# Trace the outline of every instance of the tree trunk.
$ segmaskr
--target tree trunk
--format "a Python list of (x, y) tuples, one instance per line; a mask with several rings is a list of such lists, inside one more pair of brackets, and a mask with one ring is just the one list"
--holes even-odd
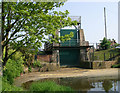
[[(4, 61), (3, 64), (3, 66), (5, 66), (7, 62), (8, 58), (8, 45), (7, 43), (5, 47), (4, 45), (5, 49), (5, 57), (3, 61)], [(2, 29), (3, 27), (3, 34), (4, 36), (4, 31), (6, 31), (5, 41), (8, 41), (9, 34), (9, 30), (5, 29), (7, 30), (4, 30), (4, 23)], [(7, 25), (9, 28), (10, 22), (10, 13), (9, 4), (8, 7), (8, 16), (9, 18), (7, 20)], [(4, 8), (2, 9), (3, 11), (4, 14)], [(3, 24), (5, 21), (6, 20), (3, 20)], [(4, 7), (4, 6), (3, 5), (3, 7)], [(3, 50), (3, 52), (4, 52), (4, 51)]]
[[(2, 53), (3, 55), (4, 46), (3, 48), (4, 36), (4, 29), (5, 17), (3, 14), (4, 12), (4, 2), (2, 2), (2, 14), (1, 12), (2, 18), (2, 22), (1, 20), (2, 24), (2, 28), (1, 31), (2, 29), (1, 34), (2, 42), (1, 40), (2, 49)], [(2, 57), (3, 59), (3, 56)]]

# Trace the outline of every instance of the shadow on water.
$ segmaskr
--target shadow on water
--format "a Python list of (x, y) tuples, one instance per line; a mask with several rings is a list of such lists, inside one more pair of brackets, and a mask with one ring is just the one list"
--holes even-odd
[(103, 78), (105, 77), (101, 78), (85, 78), (75, 77), (73, 78), (53, 78), (43, 79), (36, 81), (30, 81), (23, 84), (22, 83), (22, 87), (26, 88), (24, 89), (29, 89), (29, 85), (30, 87), (31, 83), (36, 82), (53, 81), (60, 85), (68, 86), (77, 91), (83, 91), (79, 93), (90, 93), (88, 92), (92, 93), (89, 91), (104, 91), (104, 93), (109, 93), (109, 91), (118, 91), (118, 80), (110, 77), (108, 78)]

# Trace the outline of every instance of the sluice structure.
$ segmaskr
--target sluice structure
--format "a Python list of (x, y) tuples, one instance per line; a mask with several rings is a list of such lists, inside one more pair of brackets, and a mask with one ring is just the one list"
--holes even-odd
[[(81, 19), (78, 19), (78, 25), (71, 29), (62, 28), (58, 31), (55, 32), (60, 36), (63, 36), (67, 34), (71, 34), (69, 33), (72, 32), (74, 33), (74, 36), (70, 39), (72, 40), (68, 40), (63, 42), (50, 44), (51, 43), (46, 43), (45, 46), (45, 51), (52, 53), (52, 58), (51, 58), (53, 62), (57, 62), (60, 66), (81, 66), (81, 63), (86, 61), (90, 61), (91, 59), (91, 57), (89, 57), (88, 52), (88, 50), (92, 47), (94, 46), (89, 46), (89, 42), (84, 40), (86, 39), (85, 38), (83, 29), (81, 29)], [(77, 17), (80, 18), (82, 17)]]

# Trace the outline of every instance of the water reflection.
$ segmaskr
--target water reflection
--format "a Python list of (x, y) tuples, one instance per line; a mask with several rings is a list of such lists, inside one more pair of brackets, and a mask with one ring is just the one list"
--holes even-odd
[[(72, 88), (77, 91), (83, 91), (79, 93), (88, 93), (88, 91), (105, 91), (107, 93), (110, 91), (118, 91), (118, 83), (117, 79), (102, 79), (104, 78), (99, 79), (93, 78), (95, 79), (91, 78), (93, 79), (89, 78), (84, 79), (78, 77), (74, 78), (56, 78), (52, 79), (54, 78), (47, 79), (43, 79), (36, 82), (52, 81), (56, 82), (58, 84), (66, 86), (70, 86)], [(33, 81), (25, 83), (23, 85), (24, 88), (29, 89), (29, 86)]]
[(109, 90), (113, 87), (112, 82), (111, 80), (105, 80), (102, 82), (102, 86), (107, 93), (108, 93)]

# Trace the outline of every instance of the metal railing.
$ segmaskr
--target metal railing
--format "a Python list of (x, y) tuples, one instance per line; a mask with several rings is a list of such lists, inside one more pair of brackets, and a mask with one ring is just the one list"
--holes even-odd
[(97, 60), (102, 61), (112, 61), (113, 60), (114, 61), (116, 57), (120, 56), (120, 54), (110, 53), (95, 53), (94, 60), (95, 61), (99, 61)]
[(47, 41), (44, 45), (44, 47), (45, 51), (49, 51), (52, 50), (53, 46), (54, 45), (48, 42)]
[(60, 46), (80, 46), (80, 41), (76, 39), (71, 39), (73, 40), (62, 41), (60, 42)]
[(53, 42), (53, 43), (46, 42), (44, 46), (45, 51), (46, 50), (50, 50), (54, 47), (74, 47), (85, 46), (89, 46), (89, 45), (88, 41), (80, 41), (80, 39), (70, 39), (72, 40), (62, 41), (61, 41), (58, 43)]
[(72, 40), (63, 41), (65, 42), (61, 41), (60, 44), (60, 46), (89, 46), (89, 45), (88, 41), (80, 41), (80, 39), (70, 39)]

